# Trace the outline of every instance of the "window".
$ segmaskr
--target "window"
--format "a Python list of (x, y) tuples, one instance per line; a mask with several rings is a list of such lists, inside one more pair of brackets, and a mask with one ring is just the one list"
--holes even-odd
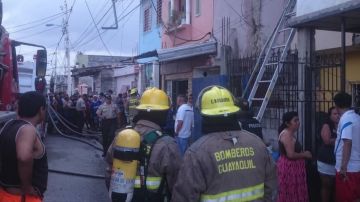
[(201, 8), (200, 1), (202, 0), (196, 0), (195, 11), (195, 15), (198, 16), (201, 14)]
[(183, 24), (185, 22), (186, 14), (186, 0), (181, 0), (179, 3), (180, 8), (179, 11), (179, 16), (177, 16), (181, 18), (179, 20), (181, 21), (178, 23)]
[(153, 73), (153, 64), (151, 63), (147, 64), (145, 64), (144, 72), (145, 86), (146, 87), (152, 87), (154, 86)]
[(168, 4), (168, 21), (171, 22), (172, 22), (173, 13), (171, 3), (171, 1), (169, 1)]
[(162, 0), (158, 0), (157, 3), (157, 23), (158, 25), (162, 23)]
[(186, 9), (186, 0), (181, 0), (179, 1), (178, 2), (178, 9), (181, 13), (185, 13)]
[(143, 28), (144, 32), (150, 31), (151, 29), (151, 10), (150, 8), (152, 7), (147, 7), (144, 11), (144, 26)]

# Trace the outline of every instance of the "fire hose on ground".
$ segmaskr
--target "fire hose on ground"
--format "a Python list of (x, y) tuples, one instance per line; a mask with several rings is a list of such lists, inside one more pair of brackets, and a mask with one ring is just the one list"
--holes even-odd
[[(72, 123), (60, 114), (50, 105), (48, 105), (54, 113), (55, 111), (58, 117), (59, 117), (68, 124), (73, 127), (78, 127)], [(97, 131), (93, 131), (88, 129), (84, 129), (85, 131), (90, 133), (93, 134), (101, 134)]]
[[(49, 168), (48, 171), (54, 173), (68, 175), (83, 177), (99, 179), (103, 179), (106, 178), (102, 175), (86, 174), (88, 173), (73, 172), (65, 171), (54, 169)], [(67, 135), (60, 131), (55, 122), (49, 111), (48, 112), (48, 113), (50, 120), (59, 134), (63, 137), (84, 143), (96, 149), (97, 150), (102, 151), (102, 148), (101, 148), (96, 145), (84, 140), (80, 138), (74, 137)]]
[(58, 133), (62, 136), (66, 138), (78, 141), (86, 144), (100, 151), (103, 151), (103, 149), (99, 147), (99, 146), (89, 142), (77, 137), (70, 136), (65, 134), (59, 129), (54, 120), (52, 116), (48, 110), (48, 114), (51, 122), (54, 126)]
[[(106, 178), (102, 175), (97, 175), (84, 173), (74, 172), (65, 171), (53, 169), (49, 168), (48, 171), (54, 173), (66, 175), (71, 175), (81, 177), (93, 178), (98, 179), (103, 179)], [(67, 135), (66, 135), (62, 132), (59, 129), (55, 123), (54, 119), (53, 118), (50, 113), (49, 111), (48, 113), (50, 119), (55, 128), (61, 136), (66, 138), (84, 143), (96, 149), (97, 150), (102, 151), (102, 149), (96, 145), (89, 142), (81, 139), (81, 138), (74, 137)]]
[(91, 137), (99, 137), (102, 135), (98, 134), (86, 134), (80, 133), (74, 130), (64, 122), (67, 122), (74, 127), (78, 127), (76, 126), (72, 123), (67, 120), (58, 113), (50, 106), (49, 107), (49, 108), (51, 111), (61, 123), (61, 124), (66, 127), (65, 128), (76, 134), (80, 135), (78, 136)]
[(84, 173), (78, 173), (66, 171), (64, 171), (53, 169), (48, 169), (49, 172), (54, 173), (66, 175), (68, 175), (82, 177), (90, 178), (101, 179), (105, 179), (105, 176), (101, 175), (88, 174)]

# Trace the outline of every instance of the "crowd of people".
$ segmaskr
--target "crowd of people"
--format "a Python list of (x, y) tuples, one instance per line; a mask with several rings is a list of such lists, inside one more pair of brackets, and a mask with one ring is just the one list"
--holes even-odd
[[(334, 96), (333, 100), (336, 106), (329, 108), (327, 119), (322, 126), (320, 134), (321, 138), (321, 143), (317, 155), (317, 168), (320, 175), (321, 185), (321, 201), (326, 202), (336, 201), (337, 202), (349, 202), (360, 201), (360, 116), (352, 108), (352, 96), (344, 92), (340, 92)], [(305, 162), (314, 158), (311, 152), (302, 150), (302, 146), (296, 138), (296, 133), (300, 124), (297, 112), (288, 112), (283, 115), (282, 125), (279, 128), (279, 141), (280, 157), (277, 163), (278, 183), (278, 197), (277, 201), (283, 202), (290, 201), (309, 201), (307, 176)]]
[(128, 124), (128, 116), (130, 95), (126, 92), (127, 93), (121, 93), (116, 97), (113, 96), (113, 92), (114, 91), (110, 90), (105, 93), (96, 94), (92, 95), (76, 93), (70, 96), (66, 93), (62, 92), (49, 94), (49, 101), (54, 110), (71, 123), (77, 126), (74, 129), (78, 132), (82, 132), (84, 128), (95, 131), (101, 131), (101, 117), (96, 113), (99, 107), (105, 103), (106, 103), (106, 97), (110, 96), (112, 101), (116, 106), (119, 110), (120, 115), (119, 127), (123, 127)]
[[(176, 108), (172, 110), (169, 96), (162, 90), (155, 88), (149, 88), (139, 97), (136, 91), (128, 91), (133, 96), (121, 94), (116, 97), (109, 91), (98, 96), (76, 95), (69, 97), (64, 93), (56, 94), (50, 97), (51, 104), (57, 111), (75, 122), (79, 133), (85, 127), (102, 129), (104, 154), (107, 165), (105, 181), (112, 201), (153, 202), (171, 201), (176, 202), (219, 201), (258, 201), (303, 202), (309, 201), (308, 186), (305, 161), (314, 159), (315, 154), (304, 150), (296, 135), (301, 122), (296, 111), (284, 112), (278, 138), (280, 157), (276, 163), (263, 141), (260, 124), (253, 119), (246, 100), (236, 101), (230, 91), (220, 86), (210, 86), (202, 90), (196, 101), (196, 106), (201, 116), (201, 138), (192, 143), (191, 138), (194, 134), (194, 108), (191, 95), (177, 95)], [(35, 126), (45, 120), (46, 102), (42, 96), (34, 92), (29, 92), (20, 97), (18, 111), (19, 119), (10, 121), (0, 132), (1, 173), (0, 178), (0, 202), (18, 199), (37, 202), (41, 201), (46, 188), (47, 174), (46, 156), (41, 139), (37, 138)], [(322, 141), (317, 157), (318, 172), (321, 176), (321, 198), (323, 202), (329, 201), (346, 202), (360, 201), (360, 117), (352, 108), (352, 98), (348, 93), (340, 92), (333, 99), (335, 106), (329, 109), (328, 118), (322, 127), (320, 136)], [(117, 142), (122, 133), (129, 136), (128, 142)], [(135, 148), (134, 134), (139, 134), (139, 148)], [(133, 114), (126, 111), (127, 105), (131, 102)], [(123, 128), (115, 132), (120, 126), (130, 124), (132, 128)], [(130, 172), (130, 162), (136, 162), (134, 170)], [(165, 131), (173, 131), (172, 135), (167, 135)], [(124, 168), (118, 165), (122, 160)], [(34, 168), (29, 172), (30, 167)]]
[[(101, 93), (98, 95), (89, 95), (76, 93), (70, 96), (63, 92), (49, 94), (49, 101), (54, 110), (66, 120), (71, 123), (69, 126), (74, 126), (66, 132), (76, 131), (78, 133), (82, 133), (84, 128), (94, 131), (102, 131), (102, 141), (104, 150), (103, 157), (115, 135), (115, 131), (128, 125), (132, 125), (137, 112), (135, 108), (139, 103), (139, 95), (136, 88), (134, 88), (124, 93), (120, 93), (115, 97), (112, 90), (109, 90), (105, 93)], [(172, 107), (171, 105), (172, 110), (169, 110), (166, 123), (160, 127), (170, 136), (176, 136), (183, 155), (185, 153), (186, 149), (189, 145), (189, 140), (194, 127), (194, 117), (191, 94), (187, 96), (182, 94), (177, 96), (177, 101)], [(170, 96), (168, 101), (171, 101)], [(50, 132), (52, 129), (51, 124)]]

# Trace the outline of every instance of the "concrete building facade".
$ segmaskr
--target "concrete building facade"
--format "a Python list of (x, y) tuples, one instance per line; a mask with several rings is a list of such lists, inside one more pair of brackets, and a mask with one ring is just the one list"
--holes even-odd
[[(161, 12), (162, 0), (141, 0), (140, 4), (139, 37), (139, 55), (145, 54), (152, 51), (155, 51), (161, 48), (161, 35), (162, 29)], [(139, 83), (138, 88), (139, 92), (143, 92), (147, 87), (160, 87), (159, 70), (159, 64), (157, 56), (153, 55), (149, 57), (140, 57), (137, 61), (139, 64)]]
[[(75, 87), (86, 84), (88, 87), (90, 94), (97, 94), (111, 90), (114, 92), (122, 92), (121, 90), (124, 84), (124, 83), (119, 84), (120, 86), (117, 85), (117, 77), (122, 76), (117, 69), (120, 69), (127, 66), (134, 68), (137, 66), (132, 63), (132, 58), (123, 56), (114, 56), (92, 55), (87, 55), (80, 53), (76, 57), (76, 67), (72, 71), (72, 75)], [(135, 76), (131, 77), (131, 81), (129, 80), (127, 85), (131, 86), (133, 83), (136, 88), (138, 84), (137, 73)], [(115, 72), (117, 73), (115, 76)]]
[(212, 37), (213, 21), (213, 14), (214, 6), (213, 1), (205, 1), (201, 0), (197, 1), (183, 0), (164, 0), (162, 4), (162, 16), (163, 24), (161, 49), (158, 53), (161, 66), (160, 73), (162, 86), (175, 102), (176, 96), (180, 94), (191, 94), (193, 90), (192, 80), (198, 76), (203, 77), (220, 74), (219, 67), (215, 67), (214, 59), (217, 49), (217, 41)]
[(128, 92), (128, 90), (139, 86), (139, 75), (138, 77), (139, 71), (139, 66), (137, 65), (127, 65), (129, 66), (119, 67), (114, 69), (114, 83), (116, 87), (115, 86), (114, 92), (117, 94), (121, 93), (122, 94)]

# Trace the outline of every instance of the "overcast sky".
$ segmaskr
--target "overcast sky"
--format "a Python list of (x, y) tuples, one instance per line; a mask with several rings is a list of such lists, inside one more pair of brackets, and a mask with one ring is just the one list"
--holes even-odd
[[(102, 26), (110, 26), (114, 24), (113, 11), (106, 13), (111, 7), (111, 0), (72, 0), (67, 0), (69, 9), (75, 2), (69, 22), (69, 33), (71, 45), (71, 60), (70, 64), (74, 66), (74, 56), (79, 50), (85, 54), (99, 54), (110, 55), (98, 36), (98, 34), (88, 10), (85, 1), (87, 2), (92, 13), (99, 28), (100, 33), (104, 32), (101, 36), (106, 46), (112, 55), (132, 55), (136, 54), (138, 42), (139, 18), (139, 11), (138, 6), (140, 0), (118, 0), (116, 4), (117, 10), (117, 15), (120, 16), (119, 28), (115, 30), (107, 30), (105, 33)], [(53, 54), (62, 34), (61, 28), (56, 26), (47, 27), (46, 24), (51, 24), (62, 25), (63, 14), (61, 8), (64, 4), (64, 0), (2, 0), (4, 13), (3, 20), (3, 25), (10, 34), (11, 39), (43, 45), (48, 48), (48, 63), (52, 62), (48, 68), (50, 71), (54, 63)], [(18, 53), (25, 55), (25, 60), (31, 60), (36, 50), (23, 46), (17, 49)], [(62, 41), (59, 47), (58, 56), (58, 66), (62, 66), (64, 59), (64, 43)], [(105, 16), (99, 24), (99, 21), (105, 15)], [(135, 10), (129, 14), (132, 9), (136, 9)]]

